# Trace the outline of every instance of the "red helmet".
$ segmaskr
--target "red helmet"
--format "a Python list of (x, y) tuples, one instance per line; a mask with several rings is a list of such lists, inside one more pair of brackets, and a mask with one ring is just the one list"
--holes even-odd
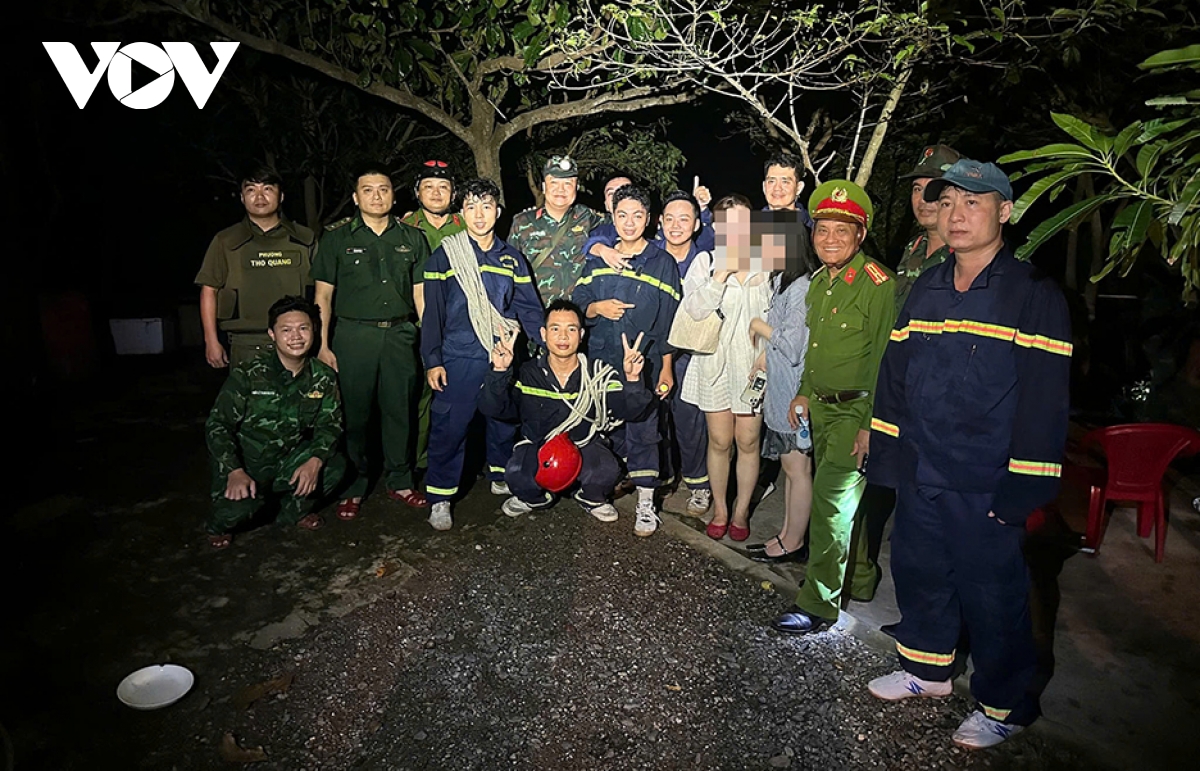
[(560, 433), (545, 442), (538, 452), (538, 469), (535, 475), (535, 480), (540, 487), (555, 493), (559, 493), (571, 486), (576, 480), (582, 468), (582, 458), (578, 448), (566, 433)]

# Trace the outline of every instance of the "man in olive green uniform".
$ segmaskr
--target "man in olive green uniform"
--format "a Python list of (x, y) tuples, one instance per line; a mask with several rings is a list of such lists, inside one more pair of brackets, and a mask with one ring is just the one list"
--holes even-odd
[(585, 259), (583, 247), (591, 230), (603, 221), (604, 216), (577, 202), (578, 172), (575, 162), (570, 157), (554, 156), (544, 165), (543, 182), (544, 206), (523, 210), (513, 218), (508, 243), (522, 252), (531, 265), (538, 292), (544, 305), (548, 306), (553, 300), (569, 297), (581, 276)]
[[(452, 212), (455, 194), (453, 175), (447, 162), (438, 160), (426, 160), (418, 172), (413, 188), (419, 204), (419, 209), (404, 216), (400, 221), (421, 230), (428, 242), (430, 253), (437, 249), (443, 239), (466, 229), (465, 222), (460, 214)], [(426, 469), (428, 465), (428, 445), (430, 414), (433, 391), (422, 377), (422, 390), (417, 409), (418, 430), (416, 448), (416, 465), (418, 469)]]
[(423, 233), (390, 215), (395, 195), (389, 174), (378, 165), (367, 168), (356, 177), (354, 199), (360, 213), (327, 227), (313, 261), (316, 300), (324, 317), (336, 317), (336, 328), (331, 349), (328, 330), (323, 327), (320, 359), (338, 372), (346, 419), (347, 452), (357, 474), (338, 507), (338, 517), (347, 520), (356, 517), (368, 483), (368, 423), (376, 404), (381, 415), (385, 482), (388, 496), (417, 508), (428, 506), (422, 494), (414, 488), (410, 427), (413, 423), (423, 370), (417, 352), (418, 286), (423, 280), (424, 264), (430, 252)]
[[(832, 180), (818, 187), (810, 198), (809, 209), (814, 220), (812, 243), (823, 265), (814, 275), (807, 295), (810, 341), (799, 391), (788, 413), (794, 414), (797, 407), (811, 419), (816, 469), (809, 533), (810, 555), (806, 577), (796, 601), (797, 607), (775, 620), (773, 627), (791, 635), (813, 632), (837, 621), (857, 508), (866, 482), (862, 470), (868, 451), (874, 389), (880, 363), (896, 317), (893, 274), (860, 252), (873, 212), (872, 203), (862, 188), (846, 180)], [(851, 584), (851, 596), (873, 595), (878, 569), (866, 558), (866, 539), (860, 537)]]
[(267, 312), (272, 303), (283, 295), (303, 295), (310, 282), (310, 268), (315, 239), (312, 231), (283, 217), (280, 208), (283, 198), (280, 177), (269, 169), (258, 169), (241, 182), (241, 200), (247, 215), (242, 221), (218, 233), (210, 244), (195, 283), (201, 287), (201, 316), (208, 363), (216, 369), (231, 363), (218, 336), (218, 328), (228, 334), (232, 363), (236, 365), (254, 358), (259, 353), (273, 348), (267, 332)]
[(316, 530), (323, 522), (312, 510), (318, 497), (331, 495), (344, 473), (345, 462), (336, 451), (342, 432), (342, 416), (335, 372), (309, 355), (318, 336), (319, 316), (315, 305), (302, 297), (288, 296), (276, 301), (268, 310), (268, 332), (276, 347), (232, 368), (206, 423), (206, 435), (212, 469), (212, 512), (207, 527), (212, 547), (225, 549), (231, 542), (230, 530), (252, 517), (271, 499), (278, 499), (280, 506), (278, 521)]
[(962, 156), (957, 151), (946, 145), (940, 144), (925, 148), (919, 161), (911, 172), (899, 178), (903, 180), (911, 180), (911, 204), (914, 215), (923, 232), (919, 234), (906, 246), (896, 270), (896, 300), (897, 312), (902, 309), (913, 283), (921, 273), (942, 263), (951, 253), (937, 230), (938, 203), (924, 201), (924, 192), (926, 184), (939, 177)]

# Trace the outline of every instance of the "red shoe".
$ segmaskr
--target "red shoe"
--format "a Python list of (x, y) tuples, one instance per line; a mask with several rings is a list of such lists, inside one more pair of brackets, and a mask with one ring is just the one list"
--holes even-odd
[(750, 530), (747, 526), (745, 528), (730, 524), (728, 528), (728, 534), (730, 539), (734, 541), (741, 542), (747, 540), (750, 534)]
[(339, 502), (336, 511), (336, 516), (343, 521), (349, 521), (355, 519), (359, 514), (361, 505), (361, 501), (356, 501), (348, 499)]
[(389, 498), (400, 501), (409, 507), (421, 509), (430, 507), (424, 494), (420, 491), (415, 489), (405, 494), (398, 491), (389, 489), (387, 492)]
[(715, 540), (721, 540), (729, 529), (729, 523), (722, 524), (710, 523), (707, 526), (705, 531), (707, 536)]

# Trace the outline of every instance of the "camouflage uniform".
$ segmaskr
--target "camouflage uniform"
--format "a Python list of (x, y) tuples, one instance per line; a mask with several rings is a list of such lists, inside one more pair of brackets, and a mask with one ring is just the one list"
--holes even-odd
[[(526, 209), (514, 217), (507, 242), (521, 252), (531, 264), (538, 292), (544, 305), (562, 297), (569, 297), (581, 276), (585, 260), (583, 248), (591, 230), (605, 220), (603, 216), (584, 205), (576, 203), (569, 209), (561, 222), (553, 218), (544, 207)], [(562, 236), (557, 236), (561, 227), (566, 229)]]
[(922, 233), (909, 242), (896, 269), (896, 307), (898, 312), (902, 309), (913, 284), (922, 273), (944, 262), (951, 253), (949, 247), (944, 244), (930, 255), (926, 256), (928, 235)]
[[(281, 498), (280, 522), (294, 524), (310, 513), (316, 500), (331, 494), (345, 472), (345, 460), (335, 449), (342, 434), (342, 413), (335, 371), (314, 358), (294, 377), (273, 350), (234, 367), (218, 396), (205, 426), (212, 473), (212, 513), (207, 528), (210, 534), (222, 534), (255, 515), (272, 495)], [(316, 491), (303, 499), (292, 495), (289, 481), (297, 468), (313, 456), (323, 461)], [(229, 474), (240, 467), (256, 481), (257, 497), (234, 501), (224, 498)]]

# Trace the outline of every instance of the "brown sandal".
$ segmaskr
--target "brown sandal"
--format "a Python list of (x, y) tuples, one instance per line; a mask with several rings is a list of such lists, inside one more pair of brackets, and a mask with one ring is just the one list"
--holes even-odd
[(409, 507), (421, 509), (430, 507), (425, 495), (421, 491), (414, 489), (407, 493), (403, 493), (395, 490), (388, 490), (387, 495), (391, 498), (402, 502)]
[(302, 528), (310, 531), (319, 529), (324, 525), (323, 520), (317, 513), (311, 513), (298, 521), (297, 525)]
[(355, 501), (347, 498), (339, 503), (336, 510), (336, 516), (343, 521), (349, 521), (355, 519), (359, 514), (361, 506), (361, 501)]

